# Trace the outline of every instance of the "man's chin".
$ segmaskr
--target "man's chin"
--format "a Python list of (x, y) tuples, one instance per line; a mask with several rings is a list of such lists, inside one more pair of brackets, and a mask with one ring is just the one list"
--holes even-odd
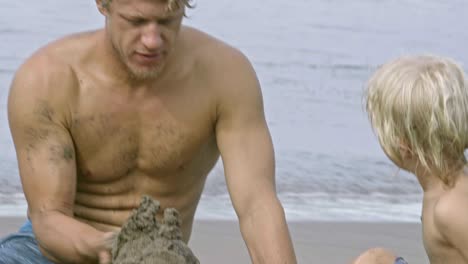
[(136, 68), (132, 67), (134, 68), (130, 68), (132, 79), (137, 80), (143, 81), (146, 80), (154, 79), (158, 77), (162, 71), (163, 67), (160, 67), (148, 69), (140, 69)]

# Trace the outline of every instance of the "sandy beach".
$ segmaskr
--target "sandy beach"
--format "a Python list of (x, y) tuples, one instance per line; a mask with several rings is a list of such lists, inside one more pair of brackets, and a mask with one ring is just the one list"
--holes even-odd
[[(375, 223), (353, 222), (291, 222), (289, 225), (299, 263), (313, 263), (344, 264), (348, 263), (360, 253), (370, 247), (379, 246), (391, 249), (407, 259), (409, 263), (423, 264), (428, 262), (421, 240), (421, 225), (414, 223)], [(250, 263), (247, 250), (241, 237), (237, 223), (233, 221), (213, 221), (197, 220), (194, 225), (190, 246), (201, 262), (207, 264), (218, 263), (229, 264)], [(0, 221), (0, 236), (2, 237), (11, 232), (15, 231), (25, 219), (2, 217)]]

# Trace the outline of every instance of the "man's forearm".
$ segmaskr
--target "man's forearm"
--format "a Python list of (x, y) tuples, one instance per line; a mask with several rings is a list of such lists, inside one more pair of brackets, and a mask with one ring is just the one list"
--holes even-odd
[(241, 217), (240, 222), (241, 231), (248, 248), (253, 264), (273, 264), (277, 263), (286, 264), (296, 264), (297, 262), (282, 206), (276, 198), (275, 201), (257, 208), (253, 211)]
[(103, 233), (88, 225), (80, 222), (73, 218), (56, 211), (52, 211), (38, 215), (31, 215), (31, 219), (36, 237), (42, 253), (53, 262), (64, 263), (97, 263), (97, 253), (93, 247), (99, 244), (99, 240), (103, 237)]

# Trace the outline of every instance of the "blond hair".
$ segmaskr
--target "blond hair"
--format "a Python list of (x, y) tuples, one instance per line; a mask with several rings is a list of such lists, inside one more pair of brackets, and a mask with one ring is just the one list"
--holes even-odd
[[(192, 0), (166, 0), (167, 4), (167, 10), (171, 12), (179, 9), (183, 7), (191, 8), (194, 6), (191, 4)], [(111, 0), (103, 0), (102, 3), (103, 7), (108, 8), (110, 3), (113, 1)]]
[(427, 55), (423, 56), (411, 56), (401, 57), (387, 63), (378, 69), (370, 79), (368, 83), (365, 95), (367, 112), (371, 123), (382, 147), (392, 160), (400, 164), (403, 160), (401, 153), (402, 143), (419, 162), (423, 166), (429, 171), (438, 175), (445, 184), (452, 186), (454, 179), (454, 174), (463, 168), (466, 163), (464, 152), (468, 142), (468, 92), (463, 71), (457, 63), (448, 58)]

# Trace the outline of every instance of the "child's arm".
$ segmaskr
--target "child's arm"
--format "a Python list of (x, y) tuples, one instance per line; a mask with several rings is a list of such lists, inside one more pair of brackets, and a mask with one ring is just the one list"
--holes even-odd
[(468, 195), (457, 193), (450, 193), (439, 200), (434, 210), (434, 222), (435, 226), (440, 233), (447, 241), (447, 242), (457, 250), (466, 262), (468, 262), (468, 212), (467, 208), (468, 202)]

